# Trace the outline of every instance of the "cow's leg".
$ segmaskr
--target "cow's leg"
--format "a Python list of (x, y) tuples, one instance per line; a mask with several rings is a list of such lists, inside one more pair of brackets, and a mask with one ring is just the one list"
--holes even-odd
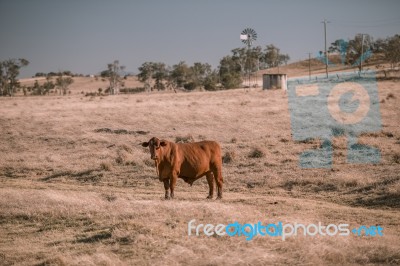
[(209, 194), (207, 198), (207, 199), (211, 199), (213, 198), (214, 188), (214, 177), (212, 172), (210, 172), (206, 174), (207, 181), (209, 186)]
[(170, 179), (170, 184), (171, 194), (171, 198), (174, 198), (174, 192), (176, 184), (178, 178), (178, 174), (174, 171), (173, 172)]
[(169, 193), (170, 185), (170, 180), (168, 179), (164, 179), (163, 182), (164, 182), (165, 194), (165, 199), (170, 199)]
[(219, 167), (217, 166), (214, 170), (213, 168), (213, 173), (217, 186), (217, 199), (221, 199), (222, 198), (222, 194), (223, 180), (221, 167)]

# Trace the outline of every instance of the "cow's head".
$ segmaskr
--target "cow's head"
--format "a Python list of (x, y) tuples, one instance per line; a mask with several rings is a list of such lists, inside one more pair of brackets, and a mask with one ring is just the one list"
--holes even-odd
[(162, 140), (157, 139), (159, 138), (153, 137), (147, 142), (143, 142), (142, 145), (144, 147), (149, 147), (149, 148), (151, 155), (151, 159), (156, 160), (160, 159), (161, 155), (161, 147), (165, 146), (167, 145), (166, 141)]

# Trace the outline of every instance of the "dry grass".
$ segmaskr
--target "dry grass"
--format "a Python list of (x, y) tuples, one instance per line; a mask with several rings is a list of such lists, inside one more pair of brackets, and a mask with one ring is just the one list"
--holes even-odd
[[(394, 96), (381, 104), (383, 131), (377, 134), (366, 134), (360, 137), (360, 142), (378, 147), (382, 154), (382, 163), (375, 165), (351, 165), (346, 163), (346, 137), (340, 136), (334, 140), (334, 163), (332, 169), (302, 169), (298, 167), (299, 152), (320, 146), (319, 141), (293, 142), (291, 135), (287, 96), (283, 91), (239, 90), (180, 94), (168, 93), (125, 95), (91, 99), (78, 96), (54, 97), (0, 98), (0, 142), (1, 146), (0, 181), (0, 259), (3, 264), (38, 265), (230, 265), (300, 264), (304, 265), (361, 264), (400, 264), (400, 174), (399, 154), (400, 136), (399, 83), (387, 81), (379, 83), (380, 98), (385, 99), (390, 92)], [(207, 201), (208, 186), (204, 178), (194, 183), (192, 188), (179, 179), (175, 201), (165, 201), (163, 187), (155, 175), (154, 163), (147, 151), (140, 144), (152, 136), (183, 141), (214, 139), (221, 143), (225, 159), (224, 168), (225, 192), (223, 201)], [(235, 237), (187, 237), (187, 224), (193, 218), (199, 223), (227, 223), (236, 221), (254, 223), (259, 221), (302, 223), (349, 223), (353, 226), (364, 225), (381, 225), (384, 229), (384, 237), (295, 237), (284, 241), (275, 238), (257, 237), (251, 241)], [(248, 156), (257, 151), (261, 156)]]

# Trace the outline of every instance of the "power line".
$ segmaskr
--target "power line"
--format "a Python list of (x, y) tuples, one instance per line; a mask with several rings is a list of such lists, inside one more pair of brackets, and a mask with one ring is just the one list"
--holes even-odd
[(393, 26), (400, 25), (400, 18), (396, 18), (398, 19), (392, 19), (369, 21), (361, 21), (341, 20), (332, 20), (336, 26), (356, 27), (357, 28), (374, 28), (388, 26)]
[(332, 22), (339, 23), (339, 22), (350, 23), (356, 24), (359, 23), (363, 24), (368, 23), (384, 23), (400, 21), (400, 18), (390, 18), (388, 19), (370, 20), (355, 20), (339, 19), (341, 20), (332, 19)]

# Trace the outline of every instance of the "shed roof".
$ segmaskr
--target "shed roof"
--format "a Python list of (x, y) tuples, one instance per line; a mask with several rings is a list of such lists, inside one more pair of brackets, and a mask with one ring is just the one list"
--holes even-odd
[(272, 75), (270, 76), (279, 75), (287, 75), (287, 73), (266, 73), (262, 75)]

